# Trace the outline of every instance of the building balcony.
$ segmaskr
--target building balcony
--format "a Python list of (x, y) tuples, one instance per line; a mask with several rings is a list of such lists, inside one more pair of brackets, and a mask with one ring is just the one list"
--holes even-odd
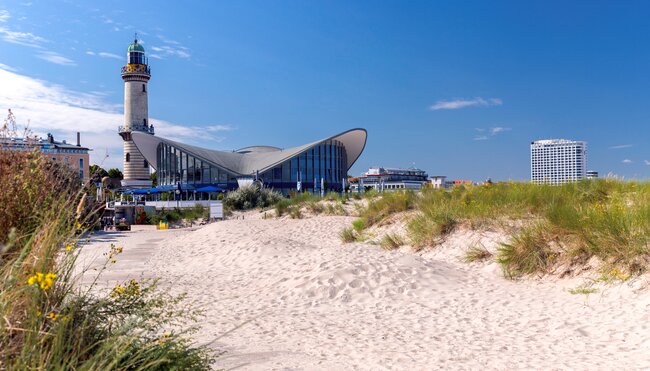
[(126, 133), (134, 131), (143, 132), (148, 133), (153, 135), (155, 134), (153, 125), (136, 124), (132, 124), (127, 127), (128, 126), (120, 125), (118, 128), (118, 133), (123, 134), (121, 133)]

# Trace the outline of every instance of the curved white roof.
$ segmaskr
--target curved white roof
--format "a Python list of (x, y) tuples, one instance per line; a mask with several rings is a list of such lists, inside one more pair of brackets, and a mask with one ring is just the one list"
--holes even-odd
[(285, 149), (267, 146), (256, 146), (243, 148), (237, 151), (230, 152), (207, 149), (182, 143), (140, 132), (131, 132), (132, 140), (148, 162), (154, 169), (158, 169), (156, 150), (159, 143), (165, 143), (173, 146), (233, 173), (239, 175), (253, 175), (257, 172), (263, 172), (328, 140), (338, 140), (345, 146), (348, 160), (347, 169), (348, 171), (359, 157), (365, 147), (367, 136), (367, 131), (357, 127), (334, 136), (296, 147)]

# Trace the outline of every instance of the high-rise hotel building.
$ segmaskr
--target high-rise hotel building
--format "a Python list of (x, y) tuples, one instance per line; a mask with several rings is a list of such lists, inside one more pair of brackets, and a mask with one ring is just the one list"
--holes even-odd
[(534, 183), (541, 184), (561, 184), (585, 179), (586, 175), (586, 142), (582, 141), (575, 141), (563, 139), (552, 139), (550, 140), (540, 140), (531, 142), (531, 179)]

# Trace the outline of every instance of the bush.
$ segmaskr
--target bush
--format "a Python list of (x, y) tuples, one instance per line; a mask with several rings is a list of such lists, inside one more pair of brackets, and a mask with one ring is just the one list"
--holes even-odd
[(260, 188), (258, 185), (254, 184), (253, 185), (241, 187), (233, 191), (228, 192), (224, 198), (224, 206), (232, 210), (246, 210), (256, 208), (264, 208), (275, 204), (283, 198), (281, 194), (270, 189), (264, 188)]

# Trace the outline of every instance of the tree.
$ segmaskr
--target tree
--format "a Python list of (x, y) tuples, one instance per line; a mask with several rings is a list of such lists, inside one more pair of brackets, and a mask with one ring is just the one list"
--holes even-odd
[(89, 167), (90, 175), (91, 178), (93, 183), (97, 183), (101, 182), (101, 179), (107, 176), (108, 176), (108, 172), (104, 169), (97, 165), (94, 164)]
[(107, 173), (110, 178), (118, 179), (122, 180), (124, 178), (122, 172), (117, 168), (110, 168)]
[(156, 187), (157, 185), (157, 171), (153, 171), (155, 172), (151, 173), (150, 178), (152, 181), (152, 187)]

